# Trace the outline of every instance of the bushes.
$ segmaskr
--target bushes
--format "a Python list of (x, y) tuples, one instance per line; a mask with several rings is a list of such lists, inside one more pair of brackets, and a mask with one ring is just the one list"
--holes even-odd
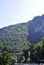
[(3, 65), (9, 65), (10, 63), (10, 56), (6, 48), (4, 48), (2, 52), (0, 54), (0, 64)]

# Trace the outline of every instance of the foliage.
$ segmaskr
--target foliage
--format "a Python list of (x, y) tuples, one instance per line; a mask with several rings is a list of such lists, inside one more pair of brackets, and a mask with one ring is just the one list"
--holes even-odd
[(18, 56), (14, 55), (12, 56), (11, 54), (11, 61), (12, 63), (15, 62), (13, 63), (18, 62), (17, 57)]
[(23, 55), (25, 59), (24, 62), (26, 62), (28, 58), (28, 49), (23, 49)]
[[(27, 25), (28, 24), (24, 23), (22, 24), (15, 25), (7, 27), (6, 27), (1, 30), (0, 29), (0, 48), (1, 52), (2, 50), (6, 45), (8, 48), (10, 53), (17, 53), (21, 52), (24, 47), (28, 47), (30, 43), (28, 42), (27, 37), (28, 33), (27, 30), (28, 32)], [(1, 33), (1, 31), (3, 33), (2, 35)], [(2, 31), (3, 29), (5, 31)], [(6, 31), (5, 33), (3, 32)]]
[[(6, 45), (8, 48), (10, 53), (16, 53), (21, 52), (24, 47), (28, 47), (30, 45), (30, 41), (31, 43), (35, 43), (39, 42), (44, 35), (44, 31), (43, 33), (44, 29), (44, 24), (43, 26), (44, 22), (44, 16), (38, 16), (36, 17), (30, 21), (29, 21), (26, 23), (22, 23), (14, 25), (13, 25), (6, 27), (0, 29), (0, 52)], [(41, 24), (42, 24), (42, 25), (41, 26)]]
[(0, 64), (3, 65), (9, 65), (10, 63), (10, 56), (6, 48), (5, 47), (0, 55)]
[(44, 59), (44, 41), (43, 43), (44, 39), (44, 36), (41, 41), (35, 44), (31, 45), (30, 46), (30, 57), (33, 62), (36, 62), (42, 60), (40, 59)]

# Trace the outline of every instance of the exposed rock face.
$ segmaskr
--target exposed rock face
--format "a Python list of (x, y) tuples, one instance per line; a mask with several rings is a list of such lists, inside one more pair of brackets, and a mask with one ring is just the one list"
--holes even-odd
[(30, 21), (28, 28), (29, 26), (28, 30), (29, 28), (28, 33), (29, 33), (28, 40), (33, 43), (35, 43), (39, 42), (44, 35), (44, 15), (40, 16), (35, 17), (31, 22)]

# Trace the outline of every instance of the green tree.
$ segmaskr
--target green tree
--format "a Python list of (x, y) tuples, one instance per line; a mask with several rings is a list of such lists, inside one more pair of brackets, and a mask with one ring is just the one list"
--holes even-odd
[(24, 62), (26, 62), (28, 58), (28, 49), (23, 49), (23, 55), (25, 59)]
[(5, 47), (2, 52), (0, 56), (0, 64), (3, 65), (9, 65), (10, 63), (10, 56), (6, 47)]

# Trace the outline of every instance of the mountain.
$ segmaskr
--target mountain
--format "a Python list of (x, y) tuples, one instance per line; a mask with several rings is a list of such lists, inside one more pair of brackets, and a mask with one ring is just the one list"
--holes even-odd
[(1, 29), (0, 30), (0, 50), (4, 49), (2, 48), (6, 46), (7, 46), (9, 50), (10, 53), (16, 52), (16, 53), (20, 51), (24, 48), (26, 48), (24, 47), (28, 48), (29, 43), (27, 39), (28, 33), (27, 34), (28, 28), (27, 30), (28, 23), (22, 23), (20, 24), (13, 25), (6, 27), (5, 27)]
[(28, 28), (28, 32), (29, 34), (28, 39), (31, 43), (35, 43), (39, 42), (44, 35), (44, 15), (40, 16), (33, 17), (35, 18), (32, 20), (31, 21), (29, 24)]
[(17, 53), (21, 51), (22, 49), (27, 48), (28, 48), (31, 43), (35, 43), (39, 42), (44, 35), (44, 15), (40, 16), (37, 16), (35, 17), (31, 20), (26, 23), (22, 23), (14, 25), (9, 25), (11, 26), (5, 27), (0, 29), (0, 50), (4, 49), (2, 48), (6, 46), (7, 46), (10, 52), (11, 53), (16, 52)]

